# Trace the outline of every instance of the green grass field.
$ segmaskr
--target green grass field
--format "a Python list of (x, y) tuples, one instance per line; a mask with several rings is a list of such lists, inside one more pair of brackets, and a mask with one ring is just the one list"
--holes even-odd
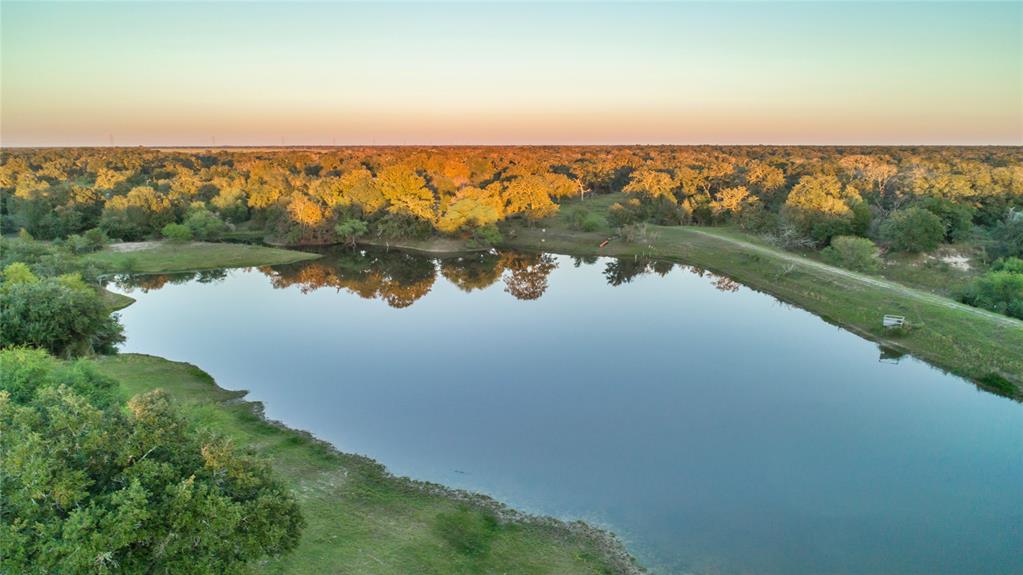
[(137, 273), (166, 273), (237, 267), (246, 267), (283, 264), (321, 257), (317, 254), (249, 244), (196, 242), (176, 243), (160, 241), (131, 244), (116, 244), (101, 251), (87, 255), (85, 259), (112, 271), (121, 271)]
[(256, 566), (255, 572), (271, 574), (481, 574), (573, 574), (630, 573), (638, 570), (618, 545), (606, 536), (584, 526), (522, 516), (488, 499), (389, 475), (381, 465), (361, 456), (342, 454), (304, 433), (266, 422), (259, 414), (258, 405), (240, 400), (244, 393), (228, 391), (217, 386), (209, 375), (192, 365), (144, 355), (129, 354), (93, 359), (100, 371), (118, 380), (125, 397), (157, 388), (166, 390), (196, 424), (226, 435), (268, 459), (297, 496), (308, 525), (297, 550), (287, 556)]
[[(807, 310), (860, 335), (912, 355), (972, 380), (985, 389), (1010, 396), (1023, 397), (1023, 322), (965, 305), (929, 291), (915, 289), (878, 277), (857, 274), (775, 248), (736, 229), (677, 226), (670, 227), (648, 226), (647, 241), (630, 243), (615, 238), (604, 249), (597, 246), (614, 232), (607, 228), (588, 234), (570, 230), (562, 214), (526, 227), (520, 225), (507, 234), (503, 247), (539, 250), (578, 255), (641, 256), (670, 259), (708, 269)], [(896, 335), (885, 331), (880, 322), (885, 314), (904, 315), (912, 327), (907, 333)], [(608, 195), (570, 204), (572, 208), (579, 206), (602, 214), (620, 195)]]

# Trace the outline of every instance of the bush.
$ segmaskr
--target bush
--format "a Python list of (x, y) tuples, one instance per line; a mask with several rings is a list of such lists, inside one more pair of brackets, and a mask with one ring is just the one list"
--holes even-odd
[(217, 240), (221, 238), (226, 230), (226, 224), (215, 214), (207, 210), (203, 207), (198, 207), (192, 209), (183, 224), (190, 230), (192, 237), (201, 240)]
[(1016, 395), (1017, 391), (1016, 387), (1006, 378), (996, 373), (989, 373), (978, 380), (985, 387), (995, 392), (1008, 397), (1012, 397)]
[(368, 232), (368, 224), (363, 220), (355, 218), (346, 218), (335, 226), (335, 231), (345, 244), (354, 247), (358, 238), (364, 235)]
[(893, 250), (907, 252), (924, 252), (933, 250), (942, 242), (945, 236), (945, 228), (941, 219), (932, 213), (924, 209), (915, 207), (896, 211), (881, 225), (881, 237)]
[(877, 248), (871, 240), (864, 238), (852, 236), (839, 236), (832, 239), (831, 245), (822, 251), (823, 258), (830, 263), (851, 270), (863, 272), (874, 272), (878, 270), (880, 265)]
[(619, 230), (621, 238), (626, 242), (631, 243), (646, 243), (650, 241), (650, 237), (648, 224), (644, 223), (631, 224), (624, 226)]
[(164, 226), (161, 231), (161, 235), (165, 238), (173, 242), (184, 242), (189, 241), (193, 238), (192, 230), (187, 225), (171, 223)]
[(581, 223), (581, 230), (585, 232), (594, 232), (600, 229), (605, 223), (603, 219), (598, 215), (593, 213), (588, 213)]
[(31, 270), (28, 265), (23, 262), (14, 262), (5, 267), (2, 274), (2, 279), (5, 285), (13, 285), (27, 283), (34, 283), (39, 281), (37, 276)]
[(944, 239), (948, 242), (961, 241), (969, 239), (973, 236), (973, 226), (972, 219), (975, 211), (973, 207), (967, 204), (955, 202), (949, 199), (934, 197), (927, 197), (918, 202), (917, 206), (931, 212), (941, 220), (945, 230)]
[(7, 551), (0, 558), (0, 573), (242, 573), (246, 562), (295, 548), (303, 522), (297, 505), (266, 464), (238, 451), (225, 438), (193, 432), (164, 392), (157, 390), (131, 399), (126, 405), (118, 396), (116, 385), (84, 364), (59, 362), (41, 352), (20, 349), (0, 351), (0, 454), (0, 468), (4, 523), (0, 527), (0, 546)]
[(103, 407), (114, 405), (118, 399), (118, 384), (113, 380), (97, 373), (87, 361), (66, 362), (58, 360), (42, 349), (14, 348), (0, 351), (0, 388), (8, 393), (11, 401), (18, 403), (27, 403), (34, 397), (37, 390), (42, 387), (63, 385), (88, 398), (91, 404)]
[(849, 236), (854, 235), (853, 219), (850, 217), (821, 217), (817, 223), (813, 224), (809, 233), (809, 237), (817, 247), (829, 244), (833, 238), (841, 236)]
[(575, 207), (564, 212), (564, 216), (568, 223), (568, 228), (575, 230), (581, 229), (582, 222), (588, 212), (581, 208)]
[(115, 353), (117, 343), (124, 341), (123, 330), (116, 316), (111, 314), (98, 294), (75, 276), (64, 276), (60, 278), (48, 278), (34, 282), (12, 283), (6, 281), (0, 293), (0, 347), (27, 346), (44, 348), (59, 356), (72, 356), (93, 353)]
[(1013, 257), (1018, 258), (1023, 258), (1023, 212), (1010, 212), (1010, 216), (995, 226), (991, 234), (992, 242), (987, 249), (989, 256), (996, 259)]
[(639, 201), (635, 199), (630, 199), (623, 203), (616, 202), (609, 209), (607, 219), (610, 225), (616, 228), (623, 227), (637, 222), (641, 219), (641, 215), (638, 210)]
[(484, 247), (491, 247), (503, 242), (503, 237), (498, 227), (492, 223), (484, 226), (480, 226), (473, 228), (471, 241), (474, 245)]
[[(691, 216), (678, 203), (663, 197), (657, 198), (629, 198), (625, 202), (612, 204), (605, 219), (613, 227), (618, 228), (642, 222), (652, 223), (658, 225), (678, 225), (685, 221), (689, 221)], [(580, 227), (585, 225), (582, 217), (579, 223)], [(598, 224), (602, 224), (601, 220), (597, 220)]]
[(605, 223), (604, 219), (597, 214), (592, 213), (587, 210), (576, 207), (571, 210), (566, 214), (569, 224), (570, 229), (587, 232), (594, 232), (601, 228)]
[(90, 248), (94, 251), (101, 249), (109, 242), (109, 239), (104, 231), (99, 228), (94, 228), (84, 232), (84, 238), (88, 243)]
[(15, 263), (25, 266), (37, 277), (48, 277), (71, 273), (77, 273), (90, 282), (95, 282), (97, 277), (101, 270), (95, 263), (72, 256), (68, 250), (61, 249), (53, 243), (34, 241), (24, 241), (12, 238), (0, 238), (0, 266), (8, 266)]
[(1016, 258), (1008, 258), (1003, 260), (996, 261), (991, 270), (983, 275), (973, 280), (971, 284), (959, 294), (960, 301), (972, 305), (1021, 319), (1023, 319), (1023, 260)]
[(434, 229), (431, 223), (411, 215), (399, 213), (389, 213), (377, 220), (372, 226), (376, 234), (381, 237), (393, 239), (425, 239), (433, 235)]
[(73, 255), (79, 255), (93, 251), (88, 241), (83, 237), (74, 233), (66, 238), (63, 243), (65, 248)]
[(741, 229), (758, 234), (777, 234), (780, 230), (780, 219), (778, 215), (767, 210), (759, 204), (747, 208), (736, 214), (735, 220)]

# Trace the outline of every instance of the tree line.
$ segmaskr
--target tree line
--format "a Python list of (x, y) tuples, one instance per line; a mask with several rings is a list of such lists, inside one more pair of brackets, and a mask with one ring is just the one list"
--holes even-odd
[[(202, 215), (189, 225), (199, 234), (218, 233), (216, 223), (200, 220), (208, 215), (230, 225), (249, 222), (294, 242), (335, 243), (337, 224), (352, 218), (369, 220), (380, 234), (459, 233), (510, 218), (537, 219), (553, 213), (564, 198), (620, 191), (660, 203), (645, 207), (644, 217), (662, 222), (710, 224), (739, 218), (751, 227), (772, 225), (770, 213), (805, 237), (824, 244), (838, 232), (864, 231), (901, 209), (926, 200), (926, 209), (942, 218), (946, 240), (969, 234), (969, 224), (992, 229), (1005, 220), (1010, 209), (1023, 209), (1023, 150), (1010, 147), (715, 147), (621, 146), (615, 147), (346, 148), (340, 149), (169, 152), (147, 149), (65, 149), (5, 150), (0, 168), (1, 213), (5, 231), (23, 228), (39, 239), (59, 238), (100, 227), (112, 238), (135, 240), (157, 235), (164, 226)], [(633, 217), (627, 204), (621, 204), (621, 218)]]
[[(21, 229), (40, 239), (62, 238), (71, 245), (86, 248), (100, 235), (122, 240), (157, 238), (214, 240), (238, 232), (265, 236), (285, 244), (352, 244), (364, 237), (395, 239), (450, 235), (484, 245), (499, 244), (503, 221), (533, 222), (555, 213), (571, 199), (609, 193), (625, 193), (605, 216), (616, 229), (644, 221), (665, 225), (737, 225), (750, 232), (768, 235), (787, 248), (819, 250), (834, 263), (867, 271), (877, 266), (877, 249), (924, 253), (946, 243), (974, 241), (984, 245), (988, 262), (1023, 257), (1023, 147), (616, 146), (612, 147), (545, 147), (362, 147), (314, 149), (170, 151), (114, 148), (5, 150), (0, 167), (0, 226), (6, 233)], [(1011, 270), (991, 279), (995, 292), (1023, 293), (1023, 280)], [(596, 221), (578, 221), (578, 230), (597, 229)], [(961, 295), (961, 299), (982, 303), (991, 298)], [(986, 306), (1014, 310), (1011, 301)]]

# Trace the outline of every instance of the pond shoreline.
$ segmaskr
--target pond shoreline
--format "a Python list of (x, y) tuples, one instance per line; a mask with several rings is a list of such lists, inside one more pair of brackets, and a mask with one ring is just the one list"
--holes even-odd
[[(251, 427), (266, 430), (273, 429), (275, 434), (289, 438), (288, 442), (294, 441), (301, 445), (306, 445), (317, 453), (325, 453), (330, 461), (341, 459), (342, 463), (331, 467), (340, 470), (337, 474), (348, 476), (347, 470), (357, 466), (370, 470), (375, 479), (372, 485), (384, 485), (388, 493), (396, 494), (392, 499), (390, 505), (391, 510), (402, 509), (404, 514), (417, 507), (416, 501), (423, 497), (431, 497), (447, 502), (446, 505), (457, 504), (465, 504), (476, 512), (484, 511), (498, 518), (503, 525), (518, 525), (525, 529), (541, 529), (548, 534), (543, 541), (560, 546), (566, 538), (575, 541), (588, 541), (589, 557), (600, 557), (602, 562), (606, 565), (612, 564), (616, 567), (597, 572), (638, 572), (639, 568), (631, 558), (624, 567), (621, 561), (623, 557), (628, 557), (628, 553), (624, 548), (619, 539), (600, 528), (599, 525), (606, 524), (614, 525), (621, 532), (637, 538), (634, 543), (640, 547), (629, 547), (652, 565), (666, 566), (668, 564), (656, 559), (649, 559), (654, 556), (648, 553), (649, 549), (643, 546), (650, 540), (639, 535), (643, 531), (621, 518), (607, 519), (608, 523), (597, 522), (598, 527), (592, 527), (583, 523), (559, 521), (555, 519), (544, 518), (518, 512), (485, 495), (481, 495), (467, 491), (445, 487), (440, 484), (464, 485), (472, 489), (481, 489), (486, 493), (502, 494), (507, 491), (502, 488), (493, 489), (494, 483), (471, 481), (467, 483), (444, 473), (432, 473), (420, 474), (417, 467), (403, 468), (401, 472), (414, 476), (432, 479), (435, 483), (395, 477), (382, 466), (372, 459), (356, 455), (349, 455), (334, 449), (331, 444), (321, 441), (311, 434), (290, 429), (280, 422), (274, 421), (269, 421), (262, 409), (262, 403), (243, 400), (246, 392), (228, 392), (221, 389), (207, 375), (203, 374), (208, 383), (203, 384), (202, 397), (210, 396), (214, 399), (223, 398), (214, 405), (210, 405), (207, 409), (207, 413), (228, 414), (232, 412), (242, 414), (247, 418), (252, 420)], [(468, 266), (479, 265), (475, 258), (470, 258), (472, 262), (463, 264), (463, 258), (456, 261), (450, 260), (443, 262), (434, 257), (416, 258), (397, 253), (386, 254), (379, 250), (358, 250), (351, 252), (346, 250), (342, 256), (341, 252), (325, 255), (326, 258), (337, 257), (338, 261), (313, 262), (307, 265), (291, 266), (283, 266), (272, 271), (265, 267), (251, 269), (238, 275), (251, 275), (257, 277), (261, 274), (270, 274), (274, 278), (273, 287), (279, 289), (297, 284), (312, 291), (316, 291), (323, 287), (343, 289), (347, 288), (353, 295), (357, 295), (361, 298), (373, 300), (384, 299), (381, 293), (360, 290), (358, 283), (346, 283), (352, 278), (343, 274), (336, 276), (328, 275), (333, 271), (340, 274), (340, 270), (356, 270), (354, 277), (366, 277), (375, 278), (370, 285), (375, 285), (381, 281), (388, 282), (394, 282), (391, 287), (395, 288), (395, 293), (407, 293), (406, 287), (420, 284), (420, 276), (434, 278), (445, 278), (451, 285), (462, 286), (459, 282), (466, 272), (460, 273), (450, 266)], [(503, 280), (507, 285), (514, 286), (513, 274), (500, 273), (500, 270), (522, 270), (525, 261), (530, 261), (539, 266), (535, 272), (544, 278), (554, 270), (561, 269), (560, 274), (565, 274), (584, 263), (590, 268), (590, 272), (572, 272), (576, 275), (583, 274), (597, 281), (602, 285), (606, 282), (614, 286), (623, 284), (615, 282), (609, 274), (614, 274), (620, 283), (623, 277), (627, 278), (635, 277), (639, 274), (650, 273), (667, 274), (667, 270), (673, 270), (677, 267), (669, 264), (659, 267), (654, 260), (661, 259), (667, 262), (681, 260), (691, 265), (677, 266), (679, 274), (694, 274), (703, 277), (703, 270), (719, 269), (711, 265), (702, 266), (698, 264), (693, 268), (690, 258), (678, 258), (666, 256), (659, 256), (648, 260), (649, 254), (632, 254), (639, 262), (633, 263), (633, 257), (627, 257), (623, 260), (619, 259), (610, 259), (597, 262), (595, 257), (591, 260), (587, 258), (577, 259), (574, 262), (568, 258), (554, 258), (561, 262), (556, 264), (549, 256), (541, 254), (516, 253), (512, 251), (505, 252), (502, 250), (500, 254), (496, 254), (483, 259), (491, 264), (487, 269), (494, 268), (489, 272), (476, 272), (487, 281), (483, 282), (489, 287)], [(163, 308), (172, 314), (164, 319), (167, 321), (159, 321), (160, 314), (150, 314), (146, 313), (136, 318), (136, 314), (144, 313), (142, 308), (136, 309), (130, 317), (134, 317), (135, 324), (127, 322), (132, 325), (165, 325), (167, 329), (150, 330), (142, 331), (138, 333), (132, 332), (131, 340), (138, 342), (142, 345), (130, 346), (128, 349), (145, 353), (170, 353), (174, 357), (182, 359), (199, 359), (199, 363), (203, 364), (216, 365), (218, 372), (223, 367), (216, 358), (216, 351), (212, 350), (213, 356), (207, 354), (202, 348), (191, 345), (185, 348), (179, 348), (175, 351), (167, 351), (174, 348), (161, 345), (163, 334), (169, 328), (173, 333), (188, 324), (177, 325), (174, 310), (184, 306), (189, 306), (198, 294), (187, 295), (187, 292), (171, 298), (172, 306)], [(330, 421), (334, 418), (338, 421), (343, 421), (338, 414), (344, 412), (344, 404), (358, 405), (359, 394), (355, 392), (354, 396), (327, 393), (318, 400), (319, 404), (311, 405), (309, 412), (312, 418), (306, 419), (303, 411), (294, 411), (294, 406), (291, 406), (291, 411), (282, 411), (282, 420), (309, 430), (321, 437), (331, 437), (339, 447), (347, 444), (349, 434), (331, 435)], [(301, 383), (311, 378), (300, 378), (290, 382), (290, 372), (278, 370), (268, 376), (261, 375), (258, 366), (243, 367), (242, 372), (232, 372), (230, 385), (234, 387), (244, 387), (253, 389), (255, 394), (267, 401), (267, 407), (274, 411), (278, 406), (276, 402), (277, 392), (272, 390), (284, 389), (286, 394), (290, 393), (289, 384), (295, 384), (295, 391), (299, 391), (308, 387)], [(301, 297), (310, 294), (304, 288), (301, 295), (291, 294), (299, 298), (294, 309), (294, 317), (300, 317), (298, 325), (313, 325), (304, 322), (311, 321), (316, 322), (326, 310), (333, 309), (335, 303), (331, 297), (330, 290), (321, 295), (322, 301), (313, 301), (311, 305)], [(364, 414), (377, 414), (376, 407), (370, 408), (363, 406), (354, 411), (349, 411), (352, 424), (357, 426), (348, 431), (356, 431), (351, 437), (359, 438), (359, 430), (369, 429), (372, 435), (364, 436), (371, 441), (373, 437), (387, 437), (389, 432), (379, 428), (359, 428), (358, 426)], [(457, 451), (456, 444), (449, 445), (441, 444), (442, 449), (425, 458), (425, 463), (436, 462), (444, 462), (448, 463), (442, 468), (449, 471), (453, 469), (464, 469), (457, 457), (448, 461), (447, 453)], [(386, 461), (400, 461), (392, 459), (387, 448), (381, 450), (372, 442), (356, 441), (350, 449), (356, 452), (374, 454)], [(559, 290), (555, 286), (563, 285), (552, 280), (551, 291), (546, 296), (554, 300), (549, 300), (548, 305), (553, 302), (555, 307), (551, 309), (559, 309), (558, 298), (570, 297), (572, 301), (578, 301), (578, 290), (565, 291), (564, 286)], [(382, 381), (394, 382), (413, 381), (414, 377), (400, 369), (381, 371), (374, 375)], [(822, 328), (821, 317), (828, 323), (836, 324), (829, 318), (817, 312), (815, 318), (808, 313), (796, 315), (803, 316), (798, 321), (806, 324), (806, 327), (818, 331)], [(153, 386), (162, 385), (173, 389), (178, 387), (178, 382), (174, 380), (166, 380), (162, 384), (158, 381), (150, 381), (142, 370), (129, 375), (144, 385)], [(310, 535), (311, 539), (322, 541), (326, 538), (335, 539), (344, 539), (343, 531), (332, 528), (318, 530)], [(392, 523), (384, 521), (387, 512), (387, 506), (364, 511), (363, 514), (379, 525), (384, 523), (398, 527)], [(550, 500), (550, 503), (539, 507), (540, 511), (561, 509), (559, 501), (570, 501), (573, 496), (560, 487), (560, 496)], [(588, 510), (601, 510), (606, 508), (598, 501), (596, 505), (569, 507), (575, 512), (569, 512), (568, 517), (590, 517)], [(274, 465), (286, 469), (294, 463), (294, 458), (289, 459), (286, 455), (282, 457), (272, 448), (266, 451), (266, 455), (274, 461)], [(392, 307), (404, 307), (424, 296), (431, 290), (425, 289), (417, 292), (415, 297), (410, 296), (398, 302), (386, 302)], [(767, 291), (758, 289), (756, 285), (750, 291), (761, 291), (765, 295), (755, 296), (750, 295), (770, 307), (779, 307), (786, 308), (791, 306), (786, 305), (780, 306), (773, 297), (765, 297)], [(331, 329), (319, 340), (335, 342), (345, 341), (344, 330)], [(267, 340), (267, 333), (249, 338), (248, 345), (242, 345), (240, 349), (262, 349), (259, 343)], [(214, 324), (222, 326), (229, 326), (244, 325), (240, 321), (238, 314), (229, 314)], [(122, 358), (129, 364), (147, 357), (152, 361), (164, 364), (182, 366), (187, 364), (174, 364), (148, 356), (127, 355)], [(714, 281), (712, 286), (707, 286), (705, 282), (698, 282), (702, 288), (710, 289), (715, 288), (721, 291), (738, 291), (738, 287), (728, 289), (733, 282), (724, 282), (724, 285), (718, 285), (720, 281)], [(351, 500), (343, 496), (333, 498), (320, 504), (331, 507), (336, 506), (348, 506)], [(521, 570), (509, 569), (508, 573), (530, 573), (541, 572), (574, 573), (579, 571), (572, 569), (548, 570)], [(573, 486), (591, 480), (596, 482), (600, 479), (596, 476), (590, 476), (592, 480), (585, 477), (577, 477), (567, 482), (557, 481), (563, 486)], [(222, 296), (233, 297), (235, 288), (231, 286), (224, 286), (219, 288), (198, 287), (195, 289), (211, 289), (220, 290)], [(637, 300), (627, 294), (623, 298), (617, 290), (614, 295), (617, 299), (619, 306), (630, 301), (646, 301), (642, 298)], [(698, 532), (690, 536), (681, 535), (676, 540), (680, 546), (692, 540), (698, 540), (700, 536)], [(399, 330), (393, 333), (413, 333), (417, 330), (401, 329), (402, 322), (394, 324), (386, 323), (384, 327)], [(670, 291), (662, 293), (668, 301), (678, 302), (681, 292)], [(559, 251), (547, 235), (543, 251), (555, 253)], [(546, 282), (534, 277), (535, 283), (542, 283), (544, 287), (534, 298), (527, 297), (523, 298), (510, 291), (516, 299), (534, 299), (546, 291)], [(314, 356), (328, 358), (332, 355), (327, 350), (332, 346), (328, 345), (314, 348), (321, 351)], [(394, 445), (401, 446), (409, 446), (416, 445), (417, 438), (413, 435)], [(467, 432), (472, 434), (474, 430), (484, 431), (479, 422), (475, 422), (471, 430), (461, 429), (463, 435)], [(486, 304), (488, 310), (493, 309), (494, 304), (503, 307), (495, 302), (475, 301), (475, 305)], [(446, 429), (443, 421), (434, 421), (435, 426), (428, 429)], [(730, 304), (724, 303), (725, 307), (717, 312), (718, 317), (723, 313), (730, 313)], [(962, 386), (960, 381), (948, 381), (953, 388), (966, 388), (970, 386)], [(869, 349), (874, 347), (859, 339), (858, 346), (866, 348), (869, 356)], [(386, 394), (375, 393), (374, 399), (387, 401)], [(735, 255), (726, 252), (722, 256), (726, 263), (733, 263), (729, 257)], [(910, 366), (902, 369), (922, 369), (922, 365), (912, 366), (918, 362), (908, 362)], [(307, 561), (317, 553), (304, 553), (301, 561)], [(296, 570), (290, 572), (300, 573), (313, 572), (323, 572), (314, 569)], [(488, 572), (503, 572), (499, 569), (491, 571), (477, 568), (477, 570), (465, 573)], [(959, 395), (966, 391), (968, 395), (988, 395), (971, 393), (973, 389), (960, 389)], [(429, 272), (422, 270), (418, 263), (426, 264), (429, 260), (433, 262), (427, 266)], [(920, 392), (927, 398), (931, 388), (919, 388)], [(345, 558), (345, 562), (352, 557), (350, 551), (347, 555), (337, 554), (338, 559)], [(250, 361), (242, 354), (236, 359), (244, 364)], [(224, 340), (227, 335), (218, 329), (217, 339)], [(366, 267), (358, 261), (349, 261), (353, 258), (357, 260), (362, 257), (370, 267)], [(374, 321), (375, 315), (367, 316), (359, 316), (365, 321)], [(387, 535), (393, 538), (398, 531), (389, 527), (389, 531)], [(634, 246), (623, 244), (614, 247), (618, 249), (629, 249)], [(870, 390), (870, 379), (865, 379), (863, 389)], [(453, 397), (439, 403), (445, 405), (452, 405), (453, 398), (457, 393)], [(296, 488), (299, 493), (305, 493), (305, 487), (299, 484)], [(468, 312), (470, 317), (478, 317), (480, 312), (477, 308), (476, 312)], [(424, 403), (409, 400), (408, 406), (421, 405)], [(624, 454), (618, 454), (620, 461), (628, 460), (629, 456)], [(650, 286), (652, 282), (637, 282), (637, 286)], [(760, 322), (757, 326), (782, 325), (778, 324)], [(989, 396), (986, 401), (996, 400), (1003, 404), (1012, 403), (998, 400)], [(450, 563), (436, 561), (431, 564), (444, 566)], [(434, 448), (427, 442), (421, 446), (428, 450)], [(850, 390), (859, 388), (856, 386), (845, 385), (844, 389)], [(823, 331), (833, 333), (837, 331), (824, 326)], [(857, 340), (847, 335), (842, 337), (847, 341)], [(372, 549), (373, 554), (378, 557), (384, 556), (379, 552)], [(328, 368), (327, 372), (321, 372), (329, 378), (332, 371)], [(236, 274), (228, 274), (227, 281), (231, 281)], [(550, 312), (541, 314), (537, 317), (550, 317)], [(534, 501), (530, 498), (524, 499), (511, 498), (520, 501)], [(489, 289), (495, 290), (501, 290), (500, 283), (495, 287)], [(400, 572), (409, 572), (409, 564), (405, 564), (405, 570)], [(429, 340), (440, 341), (434, 334)], [(491, 445), (497, 445), (501, 444), (491, 441), (485, 443)], [(294, 277), (283, 275), (290, 270)], [(365, 307), (371, 312), (376, 313), (375, 308)], [(442, 266), (448, 266), (445, 273), (441, 272)], [(265, 291), (271, 288), (264, 285), (260, 289)], [(315, 405), (325, 406), (326, 410), (316, 408)], [(665, 325), (669, 331), (676, 328), (669, 325)], [(537, 551), (535, 555), (542, 556), (545, 552)], [(438, 290), (439, 294), (445, 294), (448, 290)], [(585, 345), (585, 349), (592, 349), (594, 345)], [(454, 573), (461, 572), (453, 568), (449, 572)], [(704, 525), (706, 521), (698, 521), (698, 525)], [(111, 358), (111, 364), (116, 363), (117, 359)], [(237, 310), (244, 316), (245, 312), (241, 309)], [(858, 383), (854, 381), (846, 381), (847, 384)], [(673, 421), (673, 414), (666, 421)], [(382, 277), (377, 277), (376, 273), (383, 273)], [(711, 279), (716, 280), (725, 278), (715, 278), (712, 274)], [(518, 282), (523, 282), (525, 278), (518, 278)], [(262, 435), (270, 431), (264, 431), (256, 435)], [(506, 555), (500, 561), (507, 562)], [(335, 560), (334, 565), (344, 563)], [(602, 255), (616, 255), (621, 256), (621, 254), (598, 254)], [(308, 283), (295, 281), (305, 279)], [(399, 265), (401, 270), (395, 269), (395, 265)], [(940, 393), (932, 397), (941, 398)], [(502, 406), (510, 404), (506, 402), (501, 402)], [(313, 395), (307, 397), (314, 398), (321, 396)], [(432, 285), (432, 278), (426, 285)], [(504, 422), (505, 428), (511, 422)], [(511, 258), (506, 262), (501, 258)], [(190, 367), (198, 373), (198, 368)], [(404, 397), (414, 397), (414, 395), (404, 395)], [(374, 382), (372, 377), (366, 381)], [(370, 389), (380, 387), (371, 385)], [(876, 381), (885, 381), (884, 377)], [(727, 395), (727, 390), (720, 391)], [(425, 454), (424, 450), (416, 453)], [(643, 509), (642, 504), (636, 509)], [(540, 230), (535, 230), (539, 233), (545, 233)], [(412, 265), (411, 260), (418, 262)], [(357, 401), (352, 403), (353, 396)], [(695, 231), (687, 230), (687, 234)], [(364, 357), (372, 357), (371, 353)], [(315, 515), (319, 511), (311, 511)], [(135, 337), (141, 335), (141, 340)], [(398, 422), (388, 422), (393, 425)], [(594, 571), (584, 571), (589, 574)], [(152, 308), (147, 304), (146, 309)], [(337, 402), (336, 406), (330, 401)], [(450, 428), (457, 429), (458, 425)], [(378, 401), (375, 405), (382, 405)], [(230, 429), (230, 425), (223, 428)], [(262, 442), (259, 449), (263, 449)], [(713, 514), (717, 511), (709, 510)], [(792, 305), (793, 312), (796, 306)], [(306, 360), (311, 361), (313, 356)], [(928, 371), (937, 371), (927, 368)], [(214, 430), (219, 428), (213, 425)], [(552, 436), (547, 433), (543, 436)], [(510, 563), (497, 563), (501, 565)], [(321, 267), (323, 272), (318, 272)], [(603, 274), (598, 273), (603, 269)], [(356, 352), (362, 357), (361, 352)], [(563, 461), (570, 460), (566, 457)], [(375, 303), (368, 305), (380, 305)], [(160, 309), (159, 305), (154, 309)], [(512, 317), (518, 317), (513, 313)], [(935, 388), (938, 392), (941, 388)], [(356, 389), (347, 391), (359, 391)], [(636, 490), (630, 492), (642, 492)], [(679, 563), (680, 567), (685, 563)], [(627, 284), (629, 279), (624, 280)], [(425, 420), (431, 419), (426, 416)], [(524, 447), (519, 444), (518, 448)], [(557, 493), (558, 489), (552, 490)], [(466, 269), (477, 269), (470, 267)], [(216, 419), (223, 419), (218, 416)]]
[[(352, 475), (368, 475), (375, 488), (386, 491), (401, 498), (403, 493), (425, 498), (442, 500), (492, 515), (509, 528), (532, 530), (549, 544), (581, 547), (595, 556), (596, 564), (611, 573), (637, 575), (645, 571), (613, 532), (579, 521), (569, 521), (519, 511), (485, 494), (452, 488), (435, 483), (394, 475), (378, 462), (367, 456), (342, 452), (329, 442), (320, 439), (309, 432), (292, 428), (281, 422), (266, 417), (263, 402), (246, 400), (247, 390), (233, 391), (220, 387), (212, 377), (193, 364), (174, 361), (148, 354), (129, 353), (92, 360), (100, 371), (118, 381), (127, 396), (160, 387), (179, 403), (197, 410), (207, 409), (205, 404), (238, 421), (239, 426), (256, 427), (255, 432), (261, 435), (258, 427), (273, 428), (275, 434), (284, 434), (281, 442), (291, 448), (308, 450), (309, 457), (323, 460), (346, 478)], [(184, 377), (194, 380), (177, 385), (160, 385), (146, 375), (154, 370), (169, 370), (175, 372), (178, 384)], [(231, 424), (225, 426), (211, 426), (219, 432), (233, 436), (237, 433)], [(327, 501), (344, 505), (343, 498), (334, 497)], [(317, 538), (330, 536), (328, 531), (312, 534)], [(272, 455), (264, 455), (274, 463), (278, 463)], [(301, 553), (301, 548), (282, 561)]]

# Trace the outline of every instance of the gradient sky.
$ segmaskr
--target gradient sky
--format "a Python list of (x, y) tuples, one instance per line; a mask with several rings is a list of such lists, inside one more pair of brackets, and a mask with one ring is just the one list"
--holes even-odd
[(801, 3), (445, 3), (155, 3), (133, 2), (22, 3), (0, 2), (0, 142), (4, 145), (107, 145), (169, 145), (225, 145), (330, 144), (705, 143), (898, 143), (1023, 144), (1023, 2)]

